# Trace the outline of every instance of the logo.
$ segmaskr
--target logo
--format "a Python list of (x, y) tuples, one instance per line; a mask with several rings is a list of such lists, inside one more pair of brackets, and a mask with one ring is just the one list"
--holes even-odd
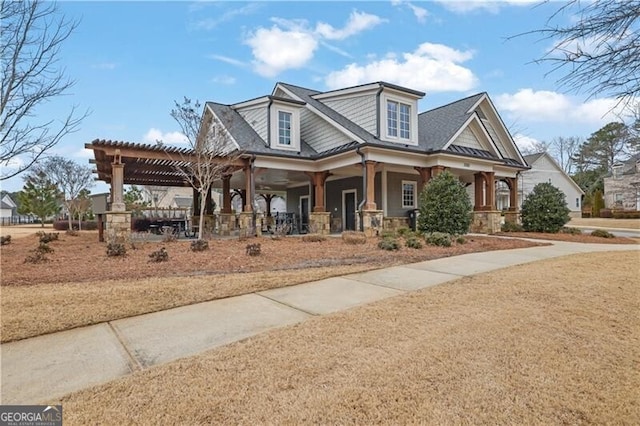
[(49, 405), (0, 405), (0, 426), (62, 426), (62, 405), (57, 405), (53, 406)]

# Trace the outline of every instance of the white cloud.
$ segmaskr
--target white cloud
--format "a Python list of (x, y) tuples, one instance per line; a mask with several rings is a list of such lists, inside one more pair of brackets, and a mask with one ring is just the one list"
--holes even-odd
[(402, 54), (400, 58), (392, 56), (363, 65), (353, 63), (340, 70), (330, 73), (325, 80), (326, 85), (332, 89), (360, 84), (373, 81), (385, 81), (424, 91), (467, 91), (473, 88), (477, 83), (477, 79), (471, 70), (459, 65), (473, 57), (473, 51), (460, 51), (441, 44), (423, 43), (413, 52)]
[(426, 19), (429, 15), (429, 12), (425, 9), (421, 7), (417, 6), (410, 2), (399, 0), (392, 0), (391, 2), (392, 6), (401, 7), (405, 5), (412, 11), (418, 22), (422, 23), (426, 23)]
[(300, 30), (283, 30), (275, 24), (271, 29), (259, 28), (246, 39), (245, 43), (252, 47), (254, 69), (257, 73), (266, 77), (273, 77), (287, 69), (294, 69), (303, 67), (312, 57), (318, 46), (318, 42), (310, 33)]
[(560, 123), (565, 122), (597, 124), (617, 120), (616, 114), (621, 113), (615, 99), (611, 98), (594, 99), (583, 103), (563, 94), (551, 91), (535, 91), (529, 88), (524, 88), (513, 94), (501, 94), (496, 99), (496, 104), (499, 110), (508, 113), (511, 117), (532, 122), (540, 122), (544, 121)]
[(243, 62), (239, 60), (229, 57), (221, 55), (216, 54), (212, 54), (207, 56), (212, 59), (213, 59), (233, 65), (241, 67), (243, 67), (247, 65)]
[(75, 157), (81, 158), (88, 159), (94, 158), (94, 151), (91, 149), (83, 148), (75, 153)]
[[(343, 56), (350, 56), (347, 52), (333, 45), (325, 44), (324, 40), (343, 40), (387, 21), (375, 15), (353, 10), (343, 28), (335, 28), (328, 23), (318, 22), (314, 28), (305, 19), (294, 19), (270, 18), (274, 25), (270, 28), (259, 27), (247, 35), (244, 42), (252, 49), (254, 70), (259, 74), (268, 77), (273, 77), (288, 69), (298, 69), (304, 67), (313, 57), (316, 51), (321, 44), (330, 50)], [(232, 63), (229, 58), (215, 57), (217, 59)]]
[(329, 24), (322, 22), (317, 23), (316, 28), (316, 33), (322, 37), (329, 40), (342, 40), (358, 33), (374, 27), (384, 22), (387, 22), (387, 20), (374, 15), (363, 12), (354, 11), (352, 11), (344, 28), (340, 29), (335, 28)]
[(155, 128), (150, 128), (147, 133), (143, 137), (143, 143), (150, 143), (154, 144), (158, 141), (161, 141), (166, 144), (185, 144), (189, 142), (185, 135), (180, 132), (175, 131), (173, 132), (164, 133), (160, 130)]
[(540, 141), (534, 138), (518, 133), (514, 135), (513, 134), (513, 138), (520, 151), (524, 152), (528, 152), (535, 149), (541, 145)]
[[(227, 10), (223, 13), (219, 14), (214, 18), (206, 18), (195, 21), (192, 25), (196, 30), (212, 30), (220, 24), (231, 20), (237, 16), (246, 16), (254, 13), (262, 6), (257, 3), (250, 3), (239, 8)], [(202, 11), (206, 5), (197, 4), (194, 6), (190, 6), (190, 12)]]
[(116, 68), (117, 66), (117, 64), (115, 63), (105, 62), (103, 63), (96, 63), (91, 65), (91, 68), (96, 69), (108, 70), (112, 70)]
[[(25, 165), (24, 161), (19, 157), (15, 156), (1, 163), (0, 164), (3, 168), (7, 169), (10, 171), (17, 170), (21, 168)], [(3, 175), (5, 174), (4, 172)]]
[(435, 0), (445, 8), (453, 12), (462, 14), (482, 10), (492, 13), (498, 13), (501, 7), (508, 6), (525, 6), (540, 3), (540, 0)]

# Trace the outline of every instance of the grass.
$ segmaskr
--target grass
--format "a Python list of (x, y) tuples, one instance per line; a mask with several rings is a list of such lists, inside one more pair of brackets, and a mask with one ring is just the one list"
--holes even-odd
[(640, 291), (638, 284), (638, 251), (576, 255), (514, 267), (459, 280), (274, 331), (196, 356), (153, 368), (107, 384), (81, 391), (63, 398), (65, 425), (86, 424), (101, 419), (113, 424), (299, 424), (303, 423), (342, 424), (348, 423), (427, 424), (640, 424), (640, 363), (639, 329)]

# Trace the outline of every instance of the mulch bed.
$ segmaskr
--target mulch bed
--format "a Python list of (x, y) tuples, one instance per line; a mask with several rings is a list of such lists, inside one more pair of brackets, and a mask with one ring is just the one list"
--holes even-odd
[(520, 238), (526, 238), (559, 241), (582, 243), (611, 244), (638, 244), (639, 242), (635, 239), (623, 237), (607, 238), (592, 236), (588, 234), (575, 235), (564, 233), (548, 233), (526, 232), (502, 232), (494, 234), (496, 235)]
[[(53, 253), (47, 255), (49, 261), (38, 264), (25, 263), (25, 259), (38, 245), (38, 237), (34, 235), (18, 239), (1, 248), (2, 286), (8, 286), (120, 279), (133, 279), (149, 277), (190, 276), (233, 273), (286, 270), (338, 265), (367, 264), (383, 267), (475, 252), (530, 247), (537, 244), (520, 240), (510, 240), (487, 237), (468, 237), (466, 244), (455, 244), (449, 248), (425, 246), (421, 249), (402, 248), (396, 252), (380, 250), (377, 246), (378, 238), (371, 238), (363, 245), (345, 244), (340, 238), (330, 237), (322, 242), (304, 242), (301, 238), (289, 237), (278, 240), (267, 238), (209, 240), (210, 249), (203, 252), (191, 252), (190, 241), (164, 242), (136, 242), (134, 250), (129, 244), (125, 258), (106, 256), (106, 243), (98, 243), (96, 232), (86, 231), (75, 237), (60, 233), (60, 239), (50, 243)], [(149, 254), (165, 246), (169, 261), (159, 263), (149, 262)], [(246, 255), (246, 245), (255, 243), (261, 244), (261, 256), (250, 256)]]

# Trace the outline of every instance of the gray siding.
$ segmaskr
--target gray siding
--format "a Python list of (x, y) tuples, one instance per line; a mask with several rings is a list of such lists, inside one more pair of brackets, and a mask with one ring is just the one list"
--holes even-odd
[(342, 218), (342, 191), (356, 189), (357, 193), (356, 200), (357, 206), (362, 200), (362, 177), (351, 177), (348, 178), (327, 182), (325, 187), (326, 191), (326, 205), (327, 211), (331, 213), (332, 217)]
[(377, 113), (376, 94), (369, 94), (369, 95), (333, 100), (323, 100), (323, 103), (374, 135), (377, 133), (376, 117)]
[[(287, 189), (286, 202), (286, 206), (287, 212), (295, 213), (299, 213), (299, 200), (301, 196), (310, 195), (309, 186), (301, 186)], [(310, 196), (310, 209), (312, 209), (313, 200)]]
[(323, 152), (332, 148), (349, 143), (351, 139), (321, 118), (314, 113), (305, 108), (301, 112), (301, 138), (315, 150), (318, 152)]
[(480, 144), (480, 143), (476, 138), (472, 131), (467, 127), (453, 142), (453, 144), (467, 147), (485, 150), (486, 148)]
[(245, 120), (256, 132), (266, 143), (268, 139), (267, 130), (267, 126), (268, 116), (266, 107), (261, 107), (259, 108), (255, 108), (243, 110), (238, 110), (238, 112)]
[(629, 210), (640, 210), (640, 172), (633, 174), (626, 174), (622, 175), (618, 178), (610, 177), (604, 178), (605, 206), (608, 208), (613, 208)]
[(277, 89), (274, 94), (275, 97), (285, 98), (288, 99), (292, 99), (292, 97), (290, 96), (284, 91), (280, 89)]
[(500, 153), (503, 157), (509, 157), (509, 155), (507, 155), (506, 150), (496, 132), (494, 128), (488, 120), (484, 119), (482, 121), (487, 130), (487, 131), (495, 143)]
[[(419, 178), (418, 174), (404, 174), (389, 172), (387, 174), (387, 212), (386, 216), (391, 217), (397, 217), (406, 216), (410, 209), (402, 209), (402, 180), (418, 182)], [(415, 195), (419, 197), (419, 194)]]

